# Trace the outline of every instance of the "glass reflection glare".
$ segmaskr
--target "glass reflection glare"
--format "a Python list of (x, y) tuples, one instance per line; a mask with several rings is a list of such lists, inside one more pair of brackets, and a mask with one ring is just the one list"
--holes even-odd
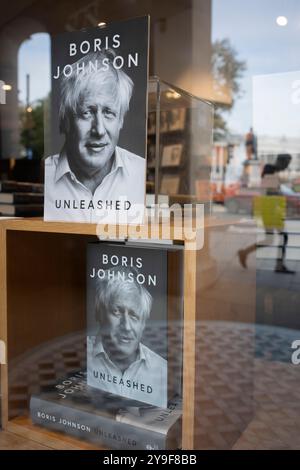
[(288, 19), (284, 16), (278, 16), (276, 20), (277, 25), (280, 26), (286, 26), (288, 23)]

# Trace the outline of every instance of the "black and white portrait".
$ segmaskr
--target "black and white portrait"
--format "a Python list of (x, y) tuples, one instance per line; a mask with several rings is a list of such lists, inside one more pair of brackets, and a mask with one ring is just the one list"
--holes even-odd
[(169, 366), (168, 333), (169, 324), (168, 283), (168, 252), (164, 249), (155, 247), (133, 246), (127, 243), (88, 243), (87, 256), (86, 298), (87, 302), (87, 357), (88, 385), (121, 396), (148, 404), (165, 408), (174, 391), (169, 383)]
[(90, 335), (87, 340), (88, 348), (87, 357), (88, 385), (122, 396), (154, 405), (164, 407), (166, 406), (167, 387), (167, 360), (142, 343), (144, 331), (148, 321), (151, 321), (151, 314), (153, 298), (146, 286), (152, 280), (137, 269), (119, 266), (104, 270), (91, 270), (90, 278), (95, 278), (95, 312), (98, 328), (95, 335)]
[(52, 138), (51, 155), (45, 159), (45, 220), (59, 220), (79, 222), (119, 222), (115, 217), (121, 213), (128, 215), (130, 224), (130, 214), (134, 214), (136, 205), (144, 205), (146, 166), (145, 162), (146, 136), (146, 113), (148, 58), (148, 18), (140, 18), (103, 28), (94, 28), (89, 31), (63, 34), (59, 36), (54, 44), (52, 63)]

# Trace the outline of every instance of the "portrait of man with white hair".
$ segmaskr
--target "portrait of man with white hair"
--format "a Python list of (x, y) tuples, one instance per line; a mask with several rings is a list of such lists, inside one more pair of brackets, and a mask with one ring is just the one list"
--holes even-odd
[[(119, 145), (120, 134), (126, 119), (135, 123), (138, 116), (130, 114), (130, 107), (136, 87), (142, 85), (146, 91), (147, 86), (142, 81), (135, 84), (130, 75), (135, 76), (131, 69), (138, 68), (141, 55), (136, 54), (129, 57), (127, 64), (121, 56), (117, 56), (118, 50), (111, 48), (97, 48), (62, 68), (58, 67), (55, 77), (59, 91), (58, 112), (57, 118), (60, 132), (64, 137), (64, 142), (59, 152), (50, 156), (45, 159), (45, 204), (44, 219), (77, 222), (114, 222), (117, 214), (133, 214), (137, 205), (144, 204), (146, 167), (145, 160), (145, 151), (141, 151), (140, 155)], [(144, 103), (140, 102), (146, 130), (146, 116)], [(118, 36), (118, 44), (122, 44), (122, 36), (116, 34), (114, 38)], [(132, 149), (136, 136), (130, 135)], [(74, 56), (68, 59), (74, 60)]]
[(140, 272), (136, 268), (120, 267), (114, 267), (103, 272), (100, 277), (96, 279), (95, 296), (95, 314), (98, 327), (96, 334), (87, 336), (87, 379), (88, 385), (112, 393), (153, 405), (163, 407), (167, 407), (167, 391), (168, 383), (167, 360), (144, 344), (142, 339), (147, 322), (151, 322), (151, 314), (153, 299), (145, 284), (141, 284)]

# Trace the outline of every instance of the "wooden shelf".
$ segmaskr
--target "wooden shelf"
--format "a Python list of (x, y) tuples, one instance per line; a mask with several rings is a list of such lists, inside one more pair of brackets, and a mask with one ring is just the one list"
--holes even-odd
[[(83, 223), (49, 222), (45, 222), (40, 218), (28, 218), (24, 219), (7, 219), (0, 222), (4, 230), (10, 230), (53, 233), (86, 235), (96, 235), (101, 231), (104, 233), (107, 228), (107, 225), (101, 225), (97, 228), (96, 224)], [(157, 239), (166, 239), (162, 229), (162, 224), (152, 226), (148, 225), (139, 225), (139, 233), (141, 238)], [(135, 226), (123, 225), (115, 226), (111, 225), (110, 229), (121, 237), (127, 238), (132, 238), (136, 232)], [(183, 233), (174, 235), (174, 224), (170, 223), (170, 234), (169, 238), (173, 240), (183, 241), (185, 238)]]
[(94, 446), (84, 441), (69, 436), (63, 433), (49, 431), (48, 429), (38, 426), (33, 425), (29, 417), (21, 416), (19, 417), (8, 421), (6, 428), (8, 431), (20, 436), (42, 444), (47, 445), (52, 449), (63, 450), (108, 450), (103, 447)]
[[(41, 218), (32, 218), (0, 219), (0, 230), (13, 230), (20, 231), (41, 232), (66, 234), (91, 235), (96, 236), (100, 230), (106, 231), (107, 225), (100, 225), (97, 232), (97, 224), (65, 222), (46, 222)], [(138, 228), (140, 238), (159, 239), (165, 239), (166, 236), (163, 232), (163, 225), (160, 223), (156, 225), (139, 225)], [(204, 220), (205, 227), (209, 227), (226, 226), (236, 224), (240, 224), (240, 218), (235, 216), (227, 216), (221, 219), (213, 216), (206, 216)], [(125, 238), (132, 238), (136, 232), (136, 227), (128, 225), (121, 225), (117, 226), (110, 226), (112, 230)], [(186, 237), (184, 232), (174, 231), (174, 223), (172, 219), (169, 225), (170, 233), (169, 239), (176, 241), (185, 241)], [(193, 217), (193, 224), (197, 223)]]

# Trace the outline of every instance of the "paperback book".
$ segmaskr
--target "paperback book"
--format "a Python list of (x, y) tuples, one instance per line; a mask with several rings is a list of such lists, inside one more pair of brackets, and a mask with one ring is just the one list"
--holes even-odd
[(180, 397), (170, 401), (167, 410), (151, 406), (145, 406), (141, 407), (140, 403), (100, 391), (87, 386), (86, 379), (86, 372), (81, 371), (63, 379), (48, 390), (31, 397), (30, 404), (30, 415), (34, 424), (88, 441), (96, 445), (114, 449), (148, 450), (161, 449), (178, 449), (181, 444), (181, 430), (182, 402)]
[(3, 204), (38, 204), (43, 205), (44, 199), (43, 194), (41, 193), (19, 192), (9, 192), (5, 193), (5, 192), (0, 193), (0, 203)]
[(52, 38), (51, 140), (45, 161), (45, 202), (44, 219), (48, 221), (55, 220), (59, 221), (116, 223), (125, 218), (127, 223), (143, 223), (146, 182), (146, 138), (149, 34), (149, 17), (142, 17), (88, 29), (60, 34)]
[(35, 183), (21, 182), (10, 180), (3, 180), (5, 181), (0, 181), (0, 192), (12, 193), (16, 192), (27, 193), (43, 193), (44, 191), (44, 185), (40, 183)]
[(38, 216), (42, 216), (43, 212), (43, 205), (41, 204), (0, 204), (0, 214), (6, 216), (14, 216), (18, 217), (29, 216), (27, 217), (33, 216), (31, 217)]
[(183, 312), (182, 289), (182, 250), (180, 246), (155, 245), (139, 246), (123, 243), (103, 243), (89, 243), (87, 257), (87, 381), (89, 386), (155, 406), (166, 408), (169, 400), (174, 396), (181, 394), (182, 376), (182, 320)]

